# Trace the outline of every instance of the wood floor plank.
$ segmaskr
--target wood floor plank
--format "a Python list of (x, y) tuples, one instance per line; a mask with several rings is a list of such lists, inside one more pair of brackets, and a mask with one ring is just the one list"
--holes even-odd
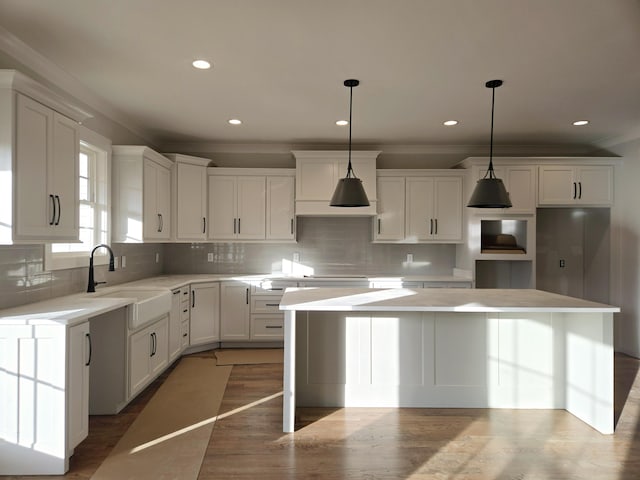
[[(481, 480), (636, 480), (640, 478), (640, 360), (616, 354), (615, 365), (616, 434), (604, 436), (563, 410), (409, 409), (306, 408), (297, 410), (295, 434), (282, 434), (282, 365), (241, 365), (233, 367), (220, 409), (220, 418), (216, 421), (199, 474), (199, 480), (255, 479), (268, 480), (297, 479)], [(19, 480), (30, 478), (61, 478), (88, 479), (161, 384), (160, 378), (118, 416), (91, 417), (89, 438), (80, 445), (72, 459), (70, 472), (63, 477), (19, 477)]]

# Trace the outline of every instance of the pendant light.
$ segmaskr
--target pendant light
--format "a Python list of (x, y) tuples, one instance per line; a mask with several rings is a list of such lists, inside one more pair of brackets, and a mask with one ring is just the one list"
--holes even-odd
[(491, 128), (490, 153), (490, 158), (488, 170), (482, 179), (478, 180), (476, 186), (467, 206), (479, 208), (508, 208), (512, 206), (508, 193), (502, 180), (496, 177), (493, 167), (492, 158), (493, 148), (494, 111), (495, 89), (503, 84), (502, 80), (493, 80), (486, 82), (485, 86), (492, 89)]
[(344, 85), (350, 89), (349, 122), (349, 145), (347, 175), (339, 180), (330, 202), (330, 206), (335, 207), (365, 207), (370, 205), (361, 180), (354, 175), (351, 161), (352, 127), (352, 96), (353, 88), (359, 85), (359, 80), (353, 79), (344, 80)]

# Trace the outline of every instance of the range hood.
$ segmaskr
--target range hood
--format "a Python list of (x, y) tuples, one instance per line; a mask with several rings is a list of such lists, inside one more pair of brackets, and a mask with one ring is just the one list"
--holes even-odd
[(347, 170), (348, 156), (348, 151), (293, 151), (296, 161), (296, 181), (295, 212), (296, 216), (340, 217), (369, 216), (377, 215), (376, 170), (376, 160), (381, 151), (351, 151), (351, 160), (356, 176), (362, 180), (363, 186), (370, 203), (368, 207), (333, 207), (329, 205), (338, 180), (344, 176)]

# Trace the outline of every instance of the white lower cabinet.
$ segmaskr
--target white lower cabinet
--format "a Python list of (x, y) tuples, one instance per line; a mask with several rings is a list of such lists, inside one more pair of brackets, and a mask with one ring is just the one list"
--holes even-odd
[(222, 282), (220, 293), (220, 339), (223, 341), (250, 341), (250, 285), (242, 282)]
[(176, 289), (172, 291), (172, 299), (171, 308), (169, 316), (169, 326), (168, 331), (169, 335), (168, 342), (169, 360), (170, 364), (174, 359), (176, 359), (183, 349), (182, 343), (182, 294), (182, 289)]
[(251, 315), (250, 336), (250, 340), (255, 342), (264, 341), (284, 341), (284, 313), (279, 310), (280, 301), (286, 287), (285, 285), (278, 287), (261, 287), (254, 284), (251, 288), (250, 307)]
[(220, 315), (219, 311), (220, 295), (220, 284), (217, 282), (204, 283), (192, 284), (191, 288), (190, 311), (190, 320), (189, 337), (190, 345), (197, 345), (220, 341)]
[(89, 367), (91, 359), (91, 339), (89, 331), (89, 323), (88, 321), (72, 327), (68, 331), (68, 397), (67, 408), (68, 428), (67, 432), (68, 438), (68, 451), (72, 450), (88, 435), (89, 427)]
[(129, 397), (131, 398), (138, 393), (160, 373), (161, 373), (168, 363), (168, 334), (169, 316), (165, 315), (153, 324), (141, 330), (130, 335), (129, 344)]

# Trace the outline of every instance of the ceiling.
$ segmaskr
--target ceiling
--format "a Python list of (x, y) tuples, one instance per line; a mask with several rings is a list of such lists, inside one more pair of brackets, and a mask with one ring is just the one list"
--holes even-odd
[[(506, 145), (596, 145), (617, 138), (640, 135), (640, 3), (636, 0), (189, 0), (0, 0), (0, 27), (49, 60), (85, 90), (83, 100), (97, 109), (108, 105), (107, 115), (158, 144), (339, 144), (346, 141), (349, 128), (336, 126), (336, 120), (348, 118), (349, 90), (342, 85), (345, 78), (358, 78), (362, 84), (353, 90), (353, 136), (355, 144), (398, 145), (485, 145), (489, 139), (491, 91), (485, 87), (486, 80), (503, 79), (504, 85), (495, 91), (495, 142)], [(190, 65), (197, 58), (208, 59), (214, 67), (202, 72)], [(589, 119), (590, 125), (575, 128), (573, 120)], [(444, 127), (444, 120), (458, 119), (456, 127)], [(226, 121), (240, 118), (244, 124), (235, 127)]]

